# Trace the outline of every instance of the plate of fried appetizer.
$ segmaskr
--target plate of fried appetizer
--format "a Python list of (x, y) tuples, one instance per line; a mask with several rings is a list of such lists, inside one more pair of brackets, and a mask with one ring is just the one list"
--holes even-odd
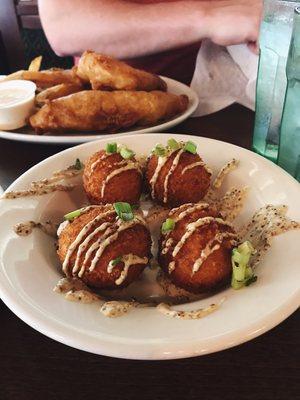
[(169, 359), (196, 356), (222, 350), (242, 343), (260, 335), (278, 324), (298, 308), (300, 297), (300, 277), (298, 247), (300, 236), (299, 184), (282, 169), (254, 153), (230, 144), (205, 138), (182, 135), (162, 136), (154, 133), (146, 135), (115, 136), (84, 144), (61, 152), (36, 165), (15, 181), (3, 194), (0, 201), (1, 234), (0, 253), (0, 297), (14, 313), (39, 332), (70, 346), (98, 354), (131, 359)]
[[(0, 137), (13, 140), (46, 143), (82, 143), (116, 133), (139, 133), (163, 131), (182, 122), (194, 112), (198, 104), (198, 98), (196, 93), (186, 85), (177, 81), (134, 68), (123, 62), (101, 54), (97, 54), (91, 51), (85, 51), (80, 59), (78, 65), (69, 70), (53, 68), (48, 70), (41, 70), (42, 56), (34, 59), (27, 70), (21, 70), (0, 79)], [(31, 82), (35, 85), (29, 92), (24, 89), (24, 81)]]

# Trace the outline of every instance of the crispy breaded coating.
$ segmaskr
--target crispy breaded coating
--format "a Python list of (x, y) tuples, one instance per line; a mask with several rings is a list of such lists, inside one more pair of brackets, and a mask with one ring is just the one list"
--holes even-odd
[(159, 90), (166, 91), (167, 87), (166, 83), (158, 76), (132, 67), (123, 62), (102, 54), (97, 54), (91, 51), (85, 51), (79, 61), (76, 73), (84, 82), (90, 82), (93, 89), (98, 90), (141, 90), (146, 91)]
[(51, 101), (46, 104), (35, 114), (30, 119), (31, 126), (39, 133), (50, 131), (99, 131), (114, 132), (123, 128), (127, 128), (133, 126), (150, 126), (162, 121), (170, 119), (176, 115), (185, 111), (188, 105), (188, 97), (184, 95), (179, 96), (172, 94), (159, 91), (146, 92), (142, 91), (137, 92), (133, 91), (119, 91), (109, 92), (92, 90), (90, 91), (83, 91)]
[[(127, 229), (125, 221), (120, 223), (115, 212), (109, 213), (107, 212), (114, 209), (112, 205), (106, 205), (101, 208), (92, 208), (70, 222), (62, 231), (58, 240), (58, 249), (57, 253), (62, 264), (66, 258), (69, 250), (84, 227), (90, 222), (94, 221), (85, 234), (75, 247), (69, 259), (68, 268), (68, 273), (79, 277), (83, 282), (89, 286), (107, 290), (116, 289), (127, 286), (132, 282), (137, 279), (148, 263), (133, 262), (129, 267), (123, 280), (118, 284), (116, 280), (121, 277), (125, 264), (120, 260), (110, 273), (108, 269), (110, 261), (115, 260), (120, 257), (130, 254), (150, 260), (151, 256), (151, 237), (148, 228), (140, 222), (129, 221)], [(99, 246), (95, 248), (95, 252), (89, 253), (93, 245), (102, 244), (108, 238), (112, 239), (107, 243), (92, 270), (90, 268)], [(86, 265), (82, 276), (78, 276), (79, 270), (73, 273), (77, 258), (80, 263), (80, 270), (86, 260)], [(80, 248), (85, 241), (85, 246)], [(98, 221), (94, 219), (98, 217)], [(123, 229), (119, 228), (123, 225)]]
[[(234, 246), (233, 242), (235, 235), (233, 228), (228, 225), (220, 223), (220, 216), (217, 211), (213, 206), (201, 208), (201, 204), (199, 203), (197, 210), (197, 204), (186, 204), (179, 208), (171, 210), (169, 217), (175, 221), (174, 229), (166, 234), (162, 234), (159, 247), (159, 264), (174, 285), (194, 293), (202, 293), (217, 289), (229, 283), (232, 270), (231, 261), (231, 251)], [(211, 217), (216, 219), (199, 226), (194, 230), (191, 228), (194, 222)], [(182, 241), (182, 245), (177, 253), (175, 250)], [(195, 270), (193, 269), (202, 257), (202, 260)], [(223, 239), (217, 239), (223, 235)], [(191, 212), (183, 213), (188, 210)]]
[(81, 84), (71, 83), (63, 83), (46, 89), (41, 92), (37, 95), (35, 100), (37, 105), (39, 106), (43, 106), (47, 101), (48, 100), (52, 100), (72, 94), (80, 91), (83, 90), (83, 86)]
[(118, 153), (107, 154), (104, 149), (92, 155), (86, 162), (83, 175), (83, 185), (88, 198), (92, 204), (103, 204), (112, 203), (120, 201), (132, 204), (138, 204), (141, 195), (143, 179), (141, 170), (138, 163), (134, 157), (126, 160)]
[[(179, 150), (175, 150), (168, 158), (161, 168), (159, 166), (159, 158), (154, 153), (149, 157), (145, 175), (149, 190), (155, 201), (162, 205), (166, 205), (170, 207), (174, 207), (186, 203), (195, 203), (201, 200), (207, 192), (210, 184), (211, 173), (206, 167), (201, 157), (197, 154), (192, 154), (188, 152), (183, 152), (180, 156), (175, 169), (172, 167), (176, 157), (178, 157)], [(151, 185), (152, 179), (156, 176), (155, 182)], [(156, 175), (157, 168), (159, 169), (159, 173)]]

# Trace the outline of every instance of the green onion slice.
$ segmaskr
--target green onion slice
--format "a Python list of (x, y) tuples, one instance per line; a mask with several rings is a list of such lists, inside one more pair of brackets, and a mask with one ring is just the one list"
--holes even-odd
[(245, 286), (248, 286), (253, 283), (258, 279), (254, 274), (252, 268), (248, 265), (251, 255), (255, 253), (255, 250), (252, 245), (249, 241), (245, 241), (237, 247), (232, 250), (232, 277), (231, 286), (235, 289), (239, 289)]
[(112, 154), (117, 152), (117, 143), (115, 142), (111, 143), (107, 143), (106, 146), (106, 148), (105, 149), (107, 154)]
[(180, 145), (179, 144), (174, 138), (170, 138), (167, 143), (168, 147), (173, 150), (175, 150), (179, 149)]
[(81, 159), (77, 158), (73, 167), (77, 170), (79, 170), (83, 169), (84, 165), (80, 160)]
[(189, 153), (196, 154), (197, 150), (197, 146), (194, 142), (190, 141), (188, 141), (184, 146), (184, 151), (191, 152)]
[(121, 157), (125, 159), (129, 159), (133, 157), (134, 157), (135, 153), (131, 150), (125, 147), (122, 147), (120, 150), (120, 155), (123, 156)]
[(160, 157), (164, 157), (166, 155), (167, 151), (165, 147), (161, 144), (157, 144), (153, 150), (153, 152), (156, 156)]
[(78, 209), (76, 210), (75, 210), (71, 212), (64, 215), (64, 219), (67, 220), (71, 221), (72, 220), (80, 216), (82, 212), (83, 209)]
[(257, 280), (257, 276), (253, 275), (245, 281), (245, 286), (247, 286), (251, 285), (251, 284), (256, 282)]
[(112, 260), (109, 262), (109, 266), (113, 266), (113, 267), (115, 266), (122, 261), (122, 257), (121, 256), (117, 257), (118, 258)]
[(166, 233), (173, 230), (175, 226), (175, 221), (173, 219), (169, 218), (167, 218), (165, 222), (162, 225), (162, 233)]
[(134, 217), (133, 211), (129, 203), (123, 202), (117, 202), (113, 204), (116, 212), (119, 217), (120, 218), (124, 221), (129, 221), (133, 219)]

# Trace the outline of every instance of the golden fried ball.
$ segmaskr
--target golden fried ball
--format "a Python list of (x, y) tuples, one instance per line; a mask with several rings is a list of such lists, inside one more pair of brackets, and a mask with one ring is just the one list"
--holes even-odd
[[(232, 269), (231, 264), (231, 251), (234, 246), (235, 233), (232, 227), (221, 223), (220, 217), (217, 211), (213, 207), (206, 205), (199, 205), (191, 204), (182, 205), (179, 209), (170, 210), (169, 218), (175, 221), (174, 229), (162, 235), (160, 240), (159, 259), (159, 263), (161, 267), (175, 285), (194, 293), (200, 293), (210, 291), (229, 283)], [(214, 250), (206, 253), (207, 257), (202, 258), (203, 262), (199, 262), (199, 270), (193, 273), (193, 269), (197, 260), (203, 255), (202, 251), (211, 249), (216, 246)], [(207, 223), (200, 225), (194, 229), (192, 224), (206, 217), (214, 217), (207, 220)], [(174, 256), (174, 250), (179, 247), (182, 242), (182, 246), (179, 250)], [(224, 234), (223, 240), (218, 241), (217, 238)]]
[[(133, 220), (126, 222), (119, 219), (116, 214), (112, 205), (107, 205), (103, 206), (94, 206), (88, 207), (77, 217), (70, 222), (62, 231), (59, 236), (58, 243), (58, 255), (66, 275), (81, 278), (88, 286), (104, 289), (114, 289), (127, 286), (132, 282), (137, 279), (148, 263), (151, 256), (151, 238), (150, 233), (141, 217), (135, 215)], [(108, 244), (104, 248), (92, 271), (89, 270), (100, 243), (104, 243)], [(132, 256), (127, 255), (134, 255), (133, 262), (129, 265), (127, 273), (124, 280), (122, 281), (122, 273), (126, 272), (123, 260), (129, 260)], [(111, 272), (107, 271), (110, 261), (120, 259), (113, 268)], [(66, 257), (77, 237), (78, 241), (71, 254), (67, 263)], [(80, 232), (94, 219), (94, 222), (79, 239)], [(96, 242), (99, 245), (86, 257), (89, 250)], [(79, 269), (75, 272), (76, 258), (78, 262)], [(81, 277), (79, 270), (84, 266)], [(90, 239), (86, 241), (87, 235), (90, 235)], [(120, 278), (122, 282), (116, 283)], [(85, 257), (86, 263), (84, 267)], [(138, 263), (136, 257), (138, 257)]]
[(118, 153), (107, 154), (103, 149), (90, 157), (85, 166), (83, 176), (83, 185), (88, 198), (92, 204), (104, 204), (118, 202), (126, 202), (132, 204), (138, 204), (141, 193), (143, 180), (141, 170), (135, 158), (125, 159)]
[[(149, 157), (146, 170), (146, 179), (152, 198), (161, 205), (165, 205), (171, 207), (175, 207), (187, 203), (200, 201), (206, 194), (210, 185), (211, 174), (202, 161), (201, 157), (197, 154), (193, 154), (189, 152), (179, 149), (161, 158), (154, 154)], [(159, 163), (163, 163), (162, 168), (159, 167)], [(179, 151), (182, 154), (178, 155)], [(179, 162), (176, 164), (176, 159)]]

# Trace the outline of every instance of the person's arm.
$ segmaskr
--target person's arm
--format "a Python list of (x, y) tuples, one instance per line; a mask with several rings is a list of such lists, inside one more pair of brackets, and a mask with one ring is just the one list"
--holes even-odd
[[(245, 1), (241, 0), (220, 0), (206, 1), (192, 0), (170, 1), (153, 4), (149, 1), (145, 4), (120, 0), (39, 0), (39, 9), (44, 30), (51, 45), (58, 55), (80, 55), (85, 49), (90, 49), (120, 58), (130, 58), (158, 52), (192, 43), (205, 38), (212, 38), (216, 43), (225, 44), (239, 43), (247, 41), (255, 41), (258, 35), (259, 17), (258, 5), (262, 0)], [(237, 19), (242, 15), (241, 24)], [(249, 13), (249, 19), (245, 18)]]

